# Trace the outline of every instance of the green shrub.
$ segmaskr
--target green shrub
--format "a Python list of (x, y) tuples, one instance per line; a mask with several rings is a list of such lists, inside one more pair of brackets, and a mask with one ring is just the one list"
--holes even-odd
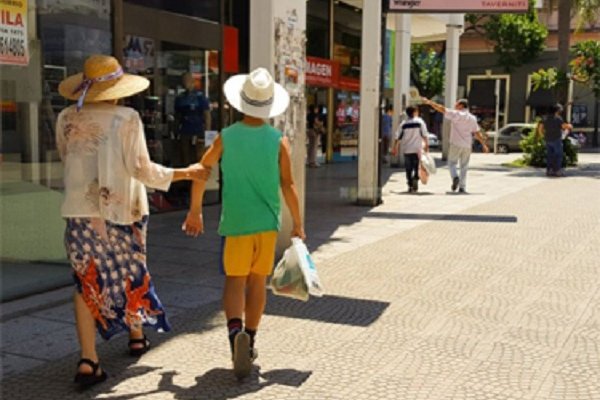
[[(526, 165), (537, 167), (546, 167), (546, 143), (544, 138), (540, 136), (534, 131), (520, 142), (520, 146), (524, 153), (523, 160)], [(578, 159), (577, 148), (573, 146), (569, 140), (563, 140), (563, 168), (569, 166), (573, 166), (577, 165)]]

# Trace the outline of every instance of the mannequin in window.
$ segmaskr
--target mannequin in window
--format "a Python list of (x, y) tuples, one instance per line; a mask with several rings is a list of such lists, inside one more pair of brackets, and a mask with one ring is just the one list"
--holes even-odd
[(180, 140), (182, 156), (182, 165), (198, 162), (202, 155), (204, 147), (204, 137), (206, 128), (211, 126), (210, 106), (206, 98), (202, 92), (196, 89), (194, 79), (191, 73), (188, 72), (182, 75), (182, 83), (186, 90), (175, 98), (175, 114), (177, 135)]

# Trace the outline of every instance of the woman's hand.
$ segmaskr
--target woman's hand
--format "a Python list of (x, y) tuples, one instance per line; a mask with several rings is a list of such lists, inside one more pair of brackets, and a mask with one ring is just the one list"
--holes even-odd
[(186, 168), (186, 173), (191, 180), (204, 181), (208, 180), (211, 174), (211, 168), (206, 168), (199, 163), (194, 163), (196, 164), (192, 164)]
[(204, 233), (203, 218), (202, 214), (198, 213), (188, 212), (185, 220), (182, 226), (182, 230), (189, 236), (197, 237), (199, 235)]

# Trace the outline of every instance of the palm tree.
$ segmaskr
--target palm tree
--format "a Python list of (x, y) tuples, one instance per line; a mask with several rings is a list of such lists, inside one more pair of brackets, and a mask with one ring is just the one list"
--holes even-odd
[[(571, 33), (571, 21), (574, 16), (579, 16), (577, 30), (581, 29), (586, 25), (592, 25), (600, 19), (600, 0), (548, 0), (547, 5), (550, 11), (558, 7), (558, 67), (560, 71), (567, 71), (569, 62), (571, 45), (570, 41)], [(559, 95), (560, 100), (566, 104), (566, 89)]]

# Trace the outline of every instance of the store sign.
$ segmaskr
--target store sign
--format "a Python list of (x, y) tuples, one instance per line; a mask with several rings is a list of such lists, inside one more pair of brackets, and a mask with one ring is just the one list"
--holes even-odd
[(467, 13), (471, 12), (476, 13), (516, 13), (527, 12), (529, 5), (529, 0), (455, 0), (451, 1), (445, 0), (389, 0), (385, 2), (387, 12), (418, 12), (429, 13), (433, 12), (448, 13)]
[(359, 79), (341, 76), (338, 81), (338, 85), (337, 85), (340, 90), (343, 90), (352, 92), (356, 92), (360, 91), (360, 81)]
[(340, 67), (338, 62), (314, 57), (307, 57), (306, 62), (306, 84), (313, 86), (332, 87), (338, 82), (339, 72)]
[(28, 7), (27, 0), (0, 0), (0, 64), (27, 66), (29, 59), (28, 47), (27, 12)]

